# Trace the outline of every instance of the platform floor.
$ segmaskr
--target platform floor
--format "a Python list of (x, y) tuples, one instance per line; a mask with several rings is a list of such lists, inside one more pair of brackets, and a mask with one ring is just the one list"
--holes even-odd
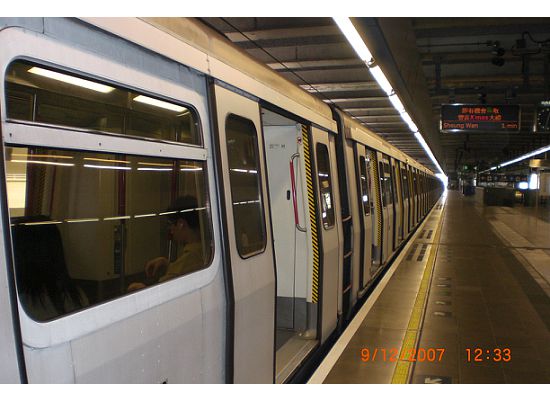
[[(550, 383), (550, 225), (544, 211), (525, 208), (485, 207), (477, 204), (473, 197), (464, 197), (457, 192), (450, 191), (444, 204), (437, 205), (397, 260), (387, 284), (365, 314), (360, 313), (350, 325), (354, 332), (349, 334), (348, 343), (337, 343), (338, 351), (331, 351), (310, 382), (341, 383)], [(411, 361), (410, 348), (415, 348), (417, 361)], [(428, 354), (432, 359), (435, 353), (436, 361), (428, 361)], [(469, 361), (467, 349), (471, 349)], [(375, 350), (378, 359), (373, 360)]]

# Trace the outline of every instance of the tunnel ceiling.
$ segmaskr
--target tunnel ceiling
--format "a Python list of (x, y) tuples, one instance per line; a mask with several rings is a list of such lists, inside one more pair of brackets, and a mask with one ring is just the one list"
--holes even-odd
[[(550, 134), (533, 133), (535, 107), (543, 100), (549, 100), (550, 18), (353, 18), (354, 23), (423, 134), (445, 171), (451, 174), (466, 164), (483, 169), (550, 143)], [(362, 62), (358, 58), (331, 18), (204, 18), (200, 19), (260, 61), (327, 103), (331, 103), (354, 117), (358, 121), (434, 171), (435, 167)], [(452, 103), (483, 104), (516, 104), (521, 106), (521, 133), (440, 133), (439, 126), (441, 104)]]

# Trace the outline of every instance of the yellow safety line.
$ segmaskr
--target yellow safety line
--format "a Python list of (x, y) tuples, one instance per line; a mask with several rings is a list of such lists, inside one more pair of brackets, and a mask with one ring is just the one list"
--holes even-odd
[(392, 384), (403, 384), (408, 383), (410, 368), (414, 361), (409, 361), (412, 349), (416, 349), (418, 337), (428, 296), (429, 288), (435, 262), (439, 240), (441, 235), (441, 227), (443, 219), (443, 213), (444, 207), (442, 207), (440, 219), (437, 226), (437, 232), (434, 236), (434, 240), (430, 250), (430, 254), (426, 264), (420, 286), (409, 321), (401, 349), (400, 355), (391, 381)]
[(306, 181), (308, 196), (310, 222), (313, 254), (313, 260), (312, 291), (312, 303), (318, 303), (319, 293), (319, 271), (320, 259), (316, 218), (315, 205), (315, 199), (313, 187), (311, 158), (312, 156), (311, 148), (309, 142), (308, 129), (306, 125), (302, 125), (302, 139), (304, 154), (304, 161), (306, 169)]

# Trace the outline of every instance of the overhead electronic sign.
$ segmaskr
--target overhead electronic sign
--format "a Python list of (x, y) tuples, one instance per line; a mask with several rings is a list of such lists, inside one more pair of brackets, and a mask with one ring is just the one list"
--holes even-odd
[(468, 104), (442, 104), (441, 109), (440, 131), (450, 133), (457, 133), (464, 132), (468, 133), (483, 132), (491, 132), (518, 133), (520, 129), (520, 107), (517, 105), (490, 105)]

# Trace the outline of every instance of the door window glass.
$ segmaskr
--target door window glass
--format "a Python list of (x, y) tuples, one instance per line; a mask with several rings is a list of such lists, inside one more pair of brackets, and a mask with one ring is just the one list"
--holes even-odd
[(260, 167), (257, 132), (254, 123), (250, 120), (231, 114), (226, 121), (226, 127), (227, 149), (234, 224), (237, 249), (241, 257), (246, 258), (264, 251), (266, 244), (266, 235), (264, 217), (264, 208), (262, 200)]
[(327, 145), (318, 142), (316, 146), (317, 159), (318, 181), (321, 204), (322, 220), (324, 228), (327, 229), (334, 226), (335, 219), (332, 189), (330, 171), (330, 160)]
[(366, 160), (364, 156), (360, 156), (359, 162), (360, 174), (361, 199), (364, 214), (367, 215), (370, 213), (370, 208), (368, 190), (368, 182), (367, 171)]

